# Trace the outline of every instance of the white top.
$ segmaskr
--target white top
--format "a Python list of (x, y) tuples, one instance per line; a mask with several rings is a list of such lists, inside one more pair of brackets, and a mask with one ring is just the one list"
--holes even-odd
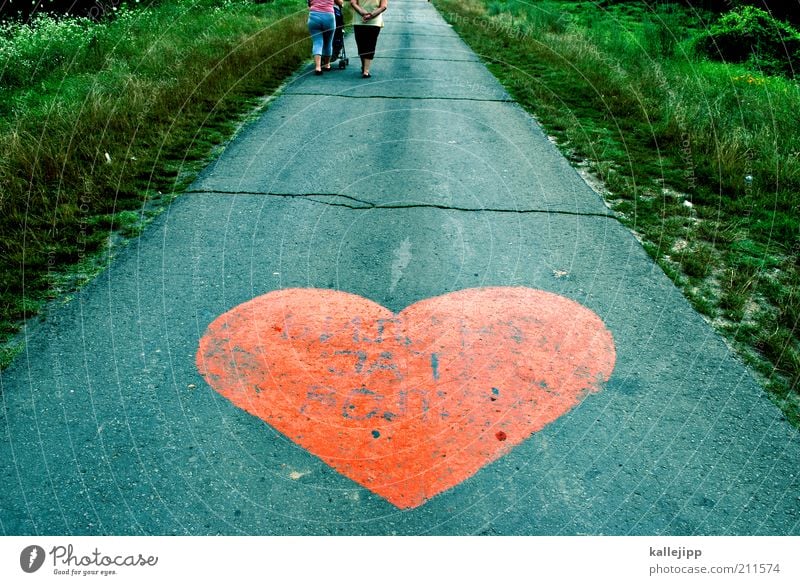
[[(353, 25), (369, 25), (382, 27), (384, 26), (383, 17), (383, 13), (382, 13), (368, 21), (364, 22), (360, 14), (356, 13), (354, 17)], [(373, 12), (379, 8), (380, 4), (380, 0), (359, 0), (359, 5), (368, 13)]]

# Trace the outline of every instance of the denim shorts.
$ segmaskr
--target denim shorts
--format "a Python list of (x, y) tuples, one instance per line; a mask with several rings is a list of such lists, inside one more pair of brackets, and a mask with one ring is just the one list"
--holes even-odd
[(309, 11), (308, 27), (312, 40), (312, 55), (332, 56), (332, 44), (335, 27), (335, 18), (334, 13)]

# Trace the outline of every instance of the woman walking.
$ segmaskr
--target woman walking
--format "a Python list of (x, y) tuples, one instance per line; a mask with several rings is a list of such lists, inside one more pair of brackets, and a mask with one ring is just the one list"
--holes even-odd
[(351, 0), (352, 7), (361, 17), (361, 22), (354, 23), (354, 34), (362, 64), (362, 77), (371, 78), (370, 67), (375, 55), (375, 48), (380, 31), (384, 24), (383, 22), (382, 13), (386, 11), (388, 6), (388, 0)]
[(331, 62), (333, 36), (335, 29), (334, 0), (308, 0), (309, 14), (308, 27), (312, 40), (312, 52), (314, 59), (316, 75), (322, 75), (323, 71), (331, 71), (330, 60)]

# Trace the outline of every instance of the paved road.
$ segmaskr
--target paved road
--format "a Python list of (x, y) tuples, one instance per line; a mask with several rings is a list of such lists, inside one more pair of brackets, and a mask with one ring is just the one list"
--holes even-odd
[[(800, 439), (741, 364), (550, 144), (536, 123), (518, 107), (427, 1), (392, 0), (371, 80), (361, 80), (356, 67), (318, 77), (302, 73), (202, 176), (78, 297), (29, 327), (27, 351), (0, 376), (2, 395), (0, 426), (0, 533), (17, 534), (800, 534)], [(352, 458), (372, 461), (369, 441), (346, 443), (330, 435), (309, 439), (325, 421), (296, 430), (300, 410), (259, 401), (309, 380), (383, 374), (388, 389), (420, 375), (422, 355), (437, 380), (481, 379), (486, 396), (461, 395), (462, 428), (472, 429), (477, 447), (466, 458), (430, 476), (444, 481), (407, 499), (365, 486), (376, 477), (358, 476)], [(508, 386), (538, 379), (537, 367), (559, 378), (548, 362), (534, 368), (524, 360), (541, 351), (589, 379), (574, 395), (541, 377), (543, 393), (565, 402), (538, 430), (535, 409), (518, 397), (482, 429), (472, 414), (487, 404), (503, 404)], [(313, 370), (329, 338), (377, 343), (373, 317), (397, 328), (393, 350), (368, 355), (373, 365), (350, 361), (350, 375), (330, 373), (361, 350), (338, 350), (327, 372)], [(322, 415), (363, 420), (375, 441), (392, 434), (395, 413), (384, 412), (379, 427), (363, 401), (346, 410), (333, 395), (315, 395)], [(251, 353), (226, 337), (250, 335), (277, 311), (271, 341), (290, 357), (304, 338), (299, 375), (285, 361), (265, 364), (263, 337), (256, 330)], [(264, 387), (248, 386), (224, 376), (265, 367)], [(423, 356), (410, 333), (438, 335), (445, 341)], [(406, 410), (418, 422), (427, 417), (430, 395)], [(594, 354), (569, 341), (578, 321)], [(442, 397), (436, 425), (450, 415), (452, 404)], [(349, 461), (336, 460), (337, 451), (356, 444)], [(355, 385), (363, 400), (379, 400), (366, 386)], [(461, 452), (446, 441), (437, 445), (443, 456)], [(211, 336), (211, 349), (197, 357), (200, 340)], [(344, 331), (363, 316), (362, 332)], [(466, 345), (468, 335), (478, 336), (484, 346)], [(417, 424), (410, 445), (425, 430)]]

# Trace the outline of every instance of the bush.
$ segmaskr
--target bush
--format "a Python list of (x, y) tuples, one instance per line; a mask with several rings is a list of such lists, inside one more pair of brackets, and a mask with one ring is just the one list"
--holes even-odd
[(777, 20), (763, 10), (750, 6), (745, 6), (724, 15), (710, 28), (708, 33), (698, 39), (697, 46), (700, 51), (712, 58), (724, 61), (737, 63), (748, 62), (767, 73), (795, 75), (794, 63), (800, 58), (800, 33), (790, 25)]
[[(92, 22), (85, 18), (59, 19), (43, 14), (35, 17), (28, 25), (0, 22), (0, 87), (5, 89), (29, 86), (45, 77), (55, 69), (66, 66), (72, 61), (87, 47), (93, 35), (88, 32)], [(0, 114), (4, 110), (0, 106)]]
[(130, 8), (157, 4), (157, 0), (0, 0), (0, 20), (29, 22), (37, 17), (49, 15), (88, 17), (95, 20), (113, 15), (122, 5)]
[[(800, 23), (800, 14), (798, 14), (798, 7), (795, 0), (733, 0), (734, 6), (742, 6), (749, 5), (764, 9), (770, 13), (773, 17), (789, 21), (795, 23)], [(723, 11), (731, 8), (730, 0), (704, 0), (704, 3), (711, 3), (716, 11), (718, 5), (724, 4)], [(691, 0), (684, 0), (688, 2)]]
[(744, 6), (754, 6), (768, 11), (773, 17), (791, 22), (800, 25), (800, 14), (796, 0), (599, 0), (598, 5), (602, 7), (618, 4), (645, 4), (651, 7), (675, 4), (685, 6), (694, 11), (708, 11), (716, 13), (723, 13)]

